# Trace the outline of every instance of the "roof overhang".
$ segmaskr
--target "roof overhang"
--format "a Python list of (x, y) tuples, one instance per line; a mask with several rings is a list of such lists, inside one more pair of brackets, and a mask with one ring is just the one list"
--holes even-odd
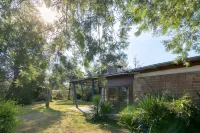
[[(157, 71), (170, 70), (168, 69), (182, 68), (187, 66), (183, 65), (183, 63), (177, 64), (173, 61), (169, 61), (169, 62), (160, 63), (151, 65), (138, 68), (128, 70), (120, 72), (114, 73), (105, 74), (104, 77), (106, 78), (110, 77), (123, 76), (134, 75), (140, 73), (145, 73)], [(200, 65), (200, 56), (194, 56), (196, 57), (191, 57), (186, 59), (190, 64), (190, 66)]]

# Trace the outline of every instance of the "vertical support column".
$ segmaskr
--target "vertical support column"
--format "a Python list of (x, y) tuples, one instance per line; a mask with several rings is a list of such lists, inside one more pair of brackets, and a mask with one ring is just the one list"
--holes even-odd
[(129, 104), (130, 99), (129, 95), (130, 87), (127, 87), (127, 91), (126, 89), (127, 93), (127, 107)]
[(108, 101), (108, 88), (109, 87), (105, 86), (104, 91), (104, 97), (105, 101)]
[(74, 96), (74, 100), (76, 107), (77, 108), (78, 108), (77, 99), (76, 90), (74, 82), (73, 84), (73, 90), (74, 94), (73, 92)]
[(103, 86), (101, 89), (101, 101), (104, 102), (105, 100), (105, 92)]
[(68, 98), (69, 101), (70, 99), (70, 95), (71, 83), (69, 85)]
[(95, 92), (94, 91), (95, 87), (94, 83), (94, 79), (92, 79), (92, 96), (94, 96)]
[(116, 96), (117, 98), (115, 102), (116, 102), (116, 104), (120, 110), (120, 99), (119, 101), (120, 97), (120, 89), (123, 89), (121, 87), (117, 87), (115, 88), (116, 94)]
[(81, 100), (83, 97), (83, 84), (81, 84), (81, 91), (82, 95), (80, 96), (82, 96)]

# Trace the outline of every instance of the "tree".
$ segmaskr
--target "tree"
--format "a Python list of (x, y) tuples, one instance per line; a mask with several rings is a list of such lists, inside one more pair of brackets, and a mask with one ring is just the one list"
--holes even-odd
[(34, 4), (30, 1), (17, 0), (11, 1), (7, 0), (0, 3), (0, 15), (1, 13), (0, 19), (1, 23), (0, 28), (0, 60), (2, 61), (0, 64), (1, 75), (7, 79), (5, 80), (10, 82), (9, 89), (9, 93), (8, 91), (7, 97), (17, 98), (20, 102), (23, 101), (27, 102), (29, 100), (24, 100), (22, 96), (31, 97), (31, 93), (27, 92), (30, 89), (36, 89), (39, 85), (43, 83), (42, 77), (45, 72), (46, 68), (48, 64), (47, 47), (47, 39), (48, 32), (45, 32), (49, 26), (45, 25), (38, 15), (38, 11), (35, 9)]
[[(47, 1), (46, 0), (46, 4), (50, 7), (55, 8), (62, 14), (58, 22), (57, 20), (56, 27), (58, 33), (53, 40), (54, 40), (51, 45), (52, 49), (59, 58), (61, 52), (62, 54), (62, 58), (68, 59), (72, 61), (66, 51), (71, 53), (71, 58), (75, 60), (81, 67), (85, 66), (87, 72), (89, 76), (101, 75), (98, 79), (102, 79), (102, 71), (106, 69), (107, 65), (117, 65), (118, 61), (126, 58), (126, 55), (123, 50), (127, 48), (128, 44), (127, 39), (130, 28), (131, 22), (127, 19), (123, 20), (124, 16), (125, 6), (126, 0), (108, 0), (104, 1), (100, 0), (87, 0), (83, 1), (77, 0), (73, 1), (69, 0), (62, 1), (57, 0)], [(120, 28), (116, 30), (115, 28), (114, 28), (116, 24), (120, 24)], [(61, 67), (63, 63), (62, 61), (59, 61), (58, 66)], [(67, 79), (73, 79), (67, 74), (65, 74)], [(77, 71), (76, 67), (72, 67), (76, 69), (67, 69), (78, 72)], [(53, 77), (58, 77), (57, 75)], [(79, 77), (78, 75), (74, 77)]]
[(133, 24), (138, 25), (138, 29), (135, 35), (138, 36), (143, 32), (148, 31), (153, 31), (153, 35), (169, 35), (170, 39), (162, 41), (168, 51), (172, 51), (173, 54), (179, 54), (178, 59), (186, 63), (185, 66), (189, 64), (185, 61), (189, 51), (193, 50), (199, 53), (200, 51), (199, 43), (200, 31), (199, 25), (200, 19), (199, 15), (200, 7), (200, 1), (196, 0), (150, 0), (152, 1), (146, 0), (132, 0), (127, 3), (127, 8), (128, 12), (126, 15), (132, 20)]
[[(92, 63), (96, 64), (97, 63), (102, 65), (105, 64), (114, 64), (119, 60), (126, 57), (123, 51), (128, 46), (128, 42), (126, 40), (128, 36), (128, 32), (130, 29), (130, 23), (132, 22), (125, 18), (126, 22), (122, 20), (124, 16), (124, 12), (126, 0), (108, 0), (104, 1), (98, 0), (87, 0), (83, 1), (75, 0), (77, 1), (66, 0), (64, 1), (55, 0), (45, 2), (51, 7), (57, 8), (60, 13), (61, 11), (61, 17), (57, 24), (59, 31), (63, 31), (55, 38), (58, 38), (58, 41), (61, 41), (62, 47), (56, 48), (60, 51), (71, 51), (73, 56), (78, 59), (83, 66), (89, 67), (89, 64)], [(114, 27), (118, 23), (121, 27), (116, 31)]]
[[(131, 22), (129, 19), (125, 19), (125, 6), (126, 0), (108, 0), (104, 1), (98, 0), (84, 0), (86, 1), (76, 0), (75, 1), (67, 0), (59, 1), (61, 0), (44, 0), (49, 7), (55, 8), (62, 15), (54, 25), (45, 24), (40, 17), (38, 10), (34, 7), (37, 3), (33, 0), (5, 0), (0, 3), (0, 53), (0, 82), (9, 81), (9, 92), (6, 96), (20, 99), (24, 96), (30, 96), (31, 93), (27, 92), (27, 89), (31, 91), (38, 87), (45, 87), (51, 89), (47, 87), (59, 87), (65, 85), (66, 81), (83, 76), (82, 70), (81, 66), (89, 67), (93, 63), (99, 63), (100, 68), (104, 68), (108, 64), (114, 64), (119, 60), (124, 59), (126, 55), (123, 50), (128, 47), (127, 36), (128, 32), (130, 29)], [(117, 30), (113, 27), (118, 23), (121, 27)], [(58, 63), (51, 59), (55, 57), (58, 58)]]

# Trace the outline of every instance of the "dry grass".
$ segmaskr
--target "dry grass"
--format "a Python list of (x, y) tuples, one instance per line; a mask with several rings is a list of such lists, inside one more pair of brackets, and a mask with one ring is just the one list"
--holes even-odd
[[(21, 124), (18, 129), (18, 132), (23, 133), (112, 133), (125, 132), (117, 126), (115, 121), (111, 121), (104, 123), (93, 123), (87, 120), (86, 117), (85, 113), (84, 113), (80, 111), (71, 110), (70, 108), (74, 107), (73, 103), (69, 101), (55, 101), (50, 103), (50, 108), (46, 109), (44, 103), (36, 103), (32, 105), (28, 106), (25, 106), (20, 108), (20, 112), (21, 114), (19, 118), (21, 119)], [(91, 104), (89, 103), (79, 103), (80, 105), (78, 106), (87, 106)]]

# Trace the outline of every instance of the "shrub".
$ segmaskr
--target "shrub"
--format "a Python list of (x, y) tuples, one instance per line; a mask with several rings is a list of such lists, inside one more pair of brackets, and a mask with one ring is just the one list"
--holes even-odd
[(196, 92), (200, 99), (200, 92), (196, 91)]
[(63, 91), (57, 90), (52, 90), (52, 98), (55, 100), (60, 100), (64, 99), (62, 92)]
[(198, 95), (197, 102), (199, 109), (200, 107), (200, 92), (196, 91), (197, 95)]
[(13, 133), (15, 128), (16, 128), (18, 124), (17, 117), (16, 118), (17, 114), (17, 107), (14, 101), (5, 101), (1, 100), (0, 103), (0, 133)]
[(79, 93), (76, 93), (77, 98), (79, 101), (82, 97), (83, 96)]
[(111, 113), (113, 108), (111, 104), (108, 102), (101, 102), (100, 105), (100, 112), (101, 116), (106, 117), (107, 114)]
[(200, 114), (199, 110), (196, 105), (192, 102), (191, 98), (187, 95), (185, 95), (181, 98), (176, 100), (172, 100), (167, 97), (165, 96), (167, 95), (147, 95), (147, 96), (134, 105), (130, 106), (126, 108), (120, 113), (120, 117), (119, 124), (124, 127), (128, 129), (132, 132), (141, 132), (146, 133), (144, 132), (155, 133), (168, 132), (172, 133), (177, 132), (186, 133), (191, 132), (196, 133), (200, 131), (198, 126), (200, 123)]
[(45, 93), (44, 91), (40, 93), (37, 97), (32, 100), (35, 102), (42, 101), (46, 101), (46, 91)]
[(98, 95), (97, 95), (93, 97), (92, 100), (93, 105), (92, 116), (92, 120), (95, 121), (103, 121), (107, 120), (107, 114), (111, 113), (112, 111), (112, 107), (110, 103), (106, 102), (101, 102), (101, 97)]
[[(89, 90), (85, 90), (83, 95), (82, 98), (83, 101), (89, 101), (87, 102), (92, 101), (92, 90), (90, 88)], [(98, 94), (98, 92), (95, 88), (94, 93), (97, 94)]]
[(93, 112), (94, 118), (99, 117), (99, 109), (101, 97), (98, 95), (92, 97), (93, 108)]
[(92, 101), (92, 92), (88, 91), (84, 93), (82, 97), (82, 100), (85, 101)]

